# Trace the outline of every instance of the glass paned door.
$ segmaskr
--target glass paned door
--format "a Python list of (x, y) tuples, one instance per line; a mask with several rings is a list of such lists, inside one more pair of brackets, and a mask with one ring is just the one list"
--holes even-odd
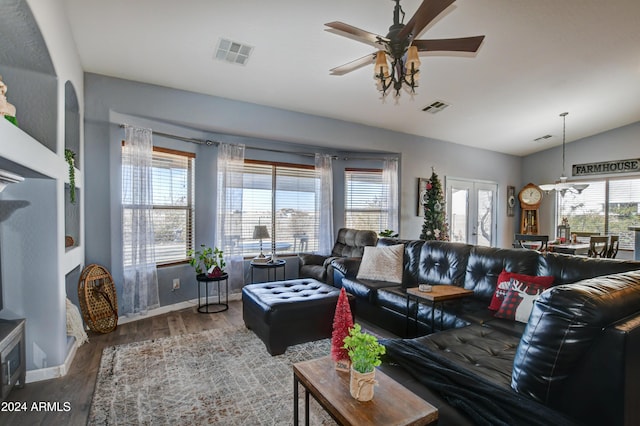
[(447, 178), (446, 183), (448, 214), (451, 241), (461, 242), (484, 246), (496, 246), (496, 203), (497, 183), (474, 181), (461, 179)]
[(495, 239), (494, 235), (495, 223), (495, 189), (481, 188), (476, 188), (475, 194), (477, 199), (476, 208), (477, 208), (476, 215), (476, 227), (477, 239), (475, 244), (483, 246), (492, 246)]

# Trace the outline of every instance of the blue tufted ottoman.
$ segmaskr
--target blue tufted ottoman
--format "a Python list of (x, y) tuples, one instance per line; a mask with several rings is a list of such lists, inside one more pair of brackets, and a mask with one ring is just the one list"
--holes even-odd
[[(243, 317), (246, 327), (252, 330), (265, 344), (268, 352), (272, 355), (283, 354), (288, 346), (321, 339), (331, 337), (334, 313), (340, 290), (331, 286), (309, 278), (291, 280), (252, 284), (247, 285), (242, 289)], [(355, 314), (354, 305), (354, 298), (349, 296), (352, 314)]]

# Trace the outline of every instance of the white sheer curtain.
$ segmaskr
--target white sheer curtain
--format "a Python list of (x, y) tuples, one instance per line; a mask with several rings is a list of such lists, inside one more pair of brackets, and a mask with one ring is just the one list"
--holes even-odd
[(398, 159), (385, 159), (383, 165), (383, 182), (387, 189), (387, 210), (388, 214), (387, 223), (388, 229), (399, 232), (399, 201), (398, 190), (399, 192), (398, 183)]
[(244, 262), (242, 248), (238, 243), (242, 239), (243, 183), (243, 172), (245, 149), (245, 144), (235, 145), (221, 143), (218, 148), (217, 167), (217, 220), (215, 232), (215, 246), (221, 248), (224, 252), (227, 266), (225, 270), (229, 275), (229, 282), (231, 290), (240, 290), (244, 284)]
[(122, 218), (124, 283), (122, 301), (122, 313), (129, 315), (143, 313), (159, 306), (158, 286), (155, 256), (155, 249), (153, 223), (153, 208), (152, 163), (153, 147), (151, 130), (125, 126), (125, 142), (122, 152)]
[(318, 175), (316, 193), (316, 211), (318, 223), (318, 254), (325, 255), (330, 255), (334, 244), (333, 215), (333, 185), (332, 156), (325, 154), (321, 154), (315, 153), (315, 168)]

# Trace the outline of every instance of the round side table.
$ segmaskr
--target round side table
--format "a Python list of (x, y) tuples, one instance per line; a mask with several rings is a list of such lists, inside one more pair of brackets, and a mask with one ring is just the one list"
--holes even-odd
[(267, 282), (271, 281), (270, 278), (270, 273), (269, 271), (273, 270), (273, 281), (276, 281), (277, 277), (277, 268), (283, 268), (283, 280), (286, 280), (286, 270), (285, 266), (287, 261), (283, 259), (277, 259), (277, 260), (264, 263), (250, 262), (251, 270), (251, 283), (254, 283), (254, 276), (253, 278), (254, 269), (267, 269)]
[[(198, 285), (198, 307), (197, 309), (199, 313), (217, 313), (225, 311), (228, 309), (228, 295), (229, 291), (228, 286), (228, 273), (224, 273), (217, 277), (211, 277), (206, 274), (198, 274), (196, 278)], [(217, 283), (218, 297), (218, 303), (209, 303), (209, 282), (213, 282)], [(221, 298), (221, 281), (224, 281), (226, 289), (225, 296), (225, 302), (222, 304)], [(201, 302), (201, 283), (205, 283), (205, 304)], [(212, 306), (218, 308), (213, 310), (208, 309)]]

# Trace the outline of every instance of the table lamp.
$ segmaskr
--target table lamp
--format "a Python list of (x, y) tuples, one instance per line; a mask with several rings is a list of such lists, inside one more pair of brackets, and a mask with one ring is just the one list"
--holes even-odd
[(253, 259), (265, 259), (266, 257), (263, 253), (263, 251), (262, 240), (266, 238), (266, 239), (270, 238), (270, 236), (266, 225), (258, 225), (254, 226), (253, 239), (259, 239), (260, 243), (260, 254)]

